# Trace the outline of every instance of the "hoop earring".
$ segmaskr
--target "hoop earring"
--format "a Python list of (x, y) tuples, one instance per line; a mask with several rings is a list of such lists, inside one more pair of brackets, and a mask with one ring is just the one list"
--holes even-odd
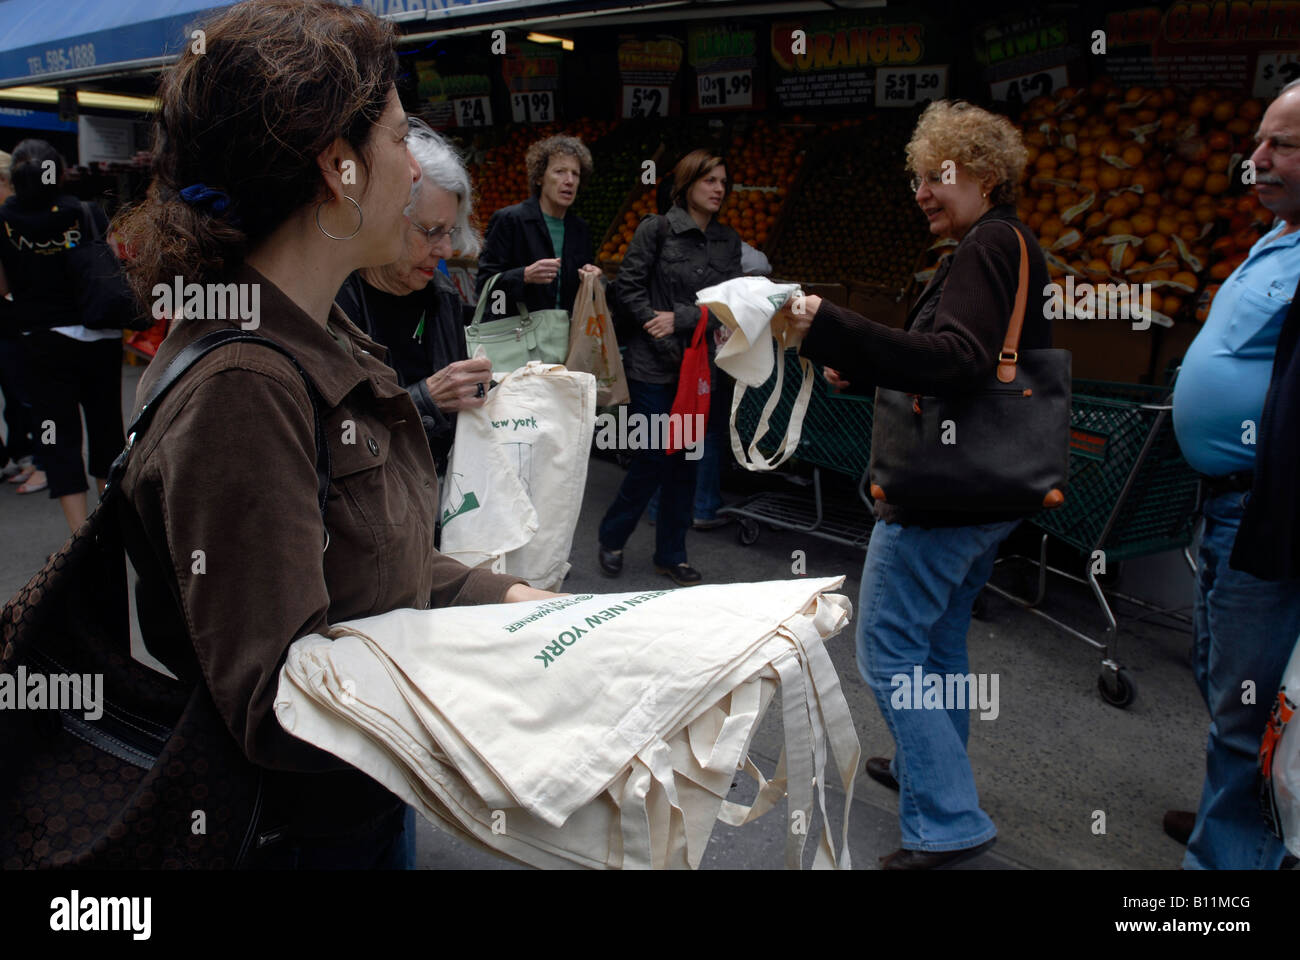
[(362, 227), (363, 221), (363, 213), (357, 201), (349, 196), (343, 195), (344, 199), (349, 200), (357, 210), (359, 219), (357, 228), (349, 235), (342, 237), (331, 235), (321, 225), (319, 217), (320, 210), (325, 201), (320, 202), (315, 211), (315, 221), (316, 225), (322, 234), (331, 239), (336, 240), (349, 240), (355, 237), (359, 232)]

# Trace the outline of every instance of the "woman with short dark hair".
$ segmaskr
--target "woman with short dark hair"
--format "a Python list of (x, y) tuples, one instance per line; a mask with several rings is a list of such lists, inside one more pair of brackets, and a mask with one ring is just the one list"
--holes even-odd
[(500, 276), (492, 289), (505, 291), (512, 314), (516, 304), (522, 302), (530, 312), (560, 309), (571, 313), (582, 274), (602, 272), (592, 263), (593, 247), (587, 224), (571, 210), (583, 178), (592, 174), (592, 159), (589, 149), (576, 137), (557, 135), (531, 144), (525, 157), (531, 196), (520, 203), (496, 211), (489, 222), (483, 248), (477, 261), (476, 292), (480, 296), (490, 278)]
[[(740, 276), (741, 240), (734, 230), (716, 221), (729, 189), (724, 159), (707, 150), (696, 150), (683, 157), (674, 168), (671, 210), (665, 215), (645, 218), (634, 235), (615, 281), (617, 298), (628, 315), (642, 324), (626, 345), (624, 363), (631, 396), (629, 414), (650, 419), (670, 412), (676, 392), (684, 349), (689, 344), (701, 315), (695, 291)], [(653, 559), (657, 571), (683, 587), (701, 583), (702, 575), (687, 562), (686, 531), (691, 528), (697, 464), (683, 449), (667, 457), (663, 449), (632, 451), (633, 460), (616, 497), (603, 518), (599, 532), (598, 558), (602, 571), (610, 577), (622, 573), (623, 548), (656, 490), (660, 490)], [(713, 333), (721, 324), (710, 312), (708, 322), (710, 356), (715, 352)], [(696, 439), (703, 442), (702, 429)]]
[[(26, 333), (22, 343), (27, 368), (25, 378), (32, 402), (32, 430), (40, 445), (39, 455), (50, 497), (58, 499), (69, 528), (74, 532), (87, 517), (87, 464), (82, 455), (82, 414), (86, 422), (89, 469), (101, 493), (111, 465), (124, 442), (121, 407), (122, 331), (85, 328), (77, 292), (79, 284), (69, 250), (92, 241), (93, 232), (107, 233), (107, 217), (95, 203), (82, 203), (64, 189), (64, 159), (47, 141), (30, 138), (19, 143), (13, 152), (10, 175), (15, 193), (0, 208), (4, 239), (0, 243), (0, 295), (12, 292), (18, 329)], [(38, 470), (17, 490), (22, 494), (43, 489)]]
[[(204, 334), (256, 321), (256, 332), (288, 349), (316, 387), (315, 401), (292, 360), (260, 344), (237, 343), (210, 352), (159, 402), (149, 432), (136, 442), (121, 484), (127, 540), (141, 580), (136, 593), (145, 645), (175, 674), (208, 694), (215, 722), (247, 762), (242, 774), (262, 784), (261, 818), (248, 826), (253, 865), (302, 868), (411, 866), (414, 840), (409, 808), (380, 784), (284, 731), (273, 712), (279, 674), (291, 642), (333, 624), (399, 609), (551, 597), (514, 578), (467, 567), (433, 550), (439, 491), (427, 439), (409, 395), (378, 356), (383, 348), (358, 330), (332, 302), (346, 276), (358, 269), (393, 263), (402, 251), (412, 184), (420, 174), (406, 146), (407, 120), (394, 85), (397, 70), (392, 27), (362, 8), (297, 0), (261, 0), (231, 6), (206, 25), (206, 53), (184, 52), (162, 81), (152, 181), (146, 200), (122, 217), (121, 228), (135, 253), (127, 273), (142, 302), (164, 295), (176, 276), (188, 284), (234, 284), (242, 301), (259, 305), (254, 317), (185, 316), (177, 320), (140, 382), (137, 405), (179, 353)], [(331, 473), (324, 509), (318, 499), (317, 422), (329, 449)]]

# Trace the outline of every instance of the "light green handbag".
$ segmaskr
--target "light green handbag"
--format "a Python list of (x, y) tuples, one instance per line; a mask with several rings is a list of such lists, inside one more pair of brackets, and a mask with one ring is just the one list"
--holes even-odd
[(493, 288), (500, 274), (489, 279), (478, 301), (472, 322), (465, 330), (468, 353), (472, 357), (480, 344), (491, 361), (493, 371), (514, 371), (532, 360), (563, 364), (568, 354), (570, 317), (567, 311), (556, 309), (530, 312), (522, 301), (517, 304), (517, 315), (483, 321), (482, 316), (492, 297)]

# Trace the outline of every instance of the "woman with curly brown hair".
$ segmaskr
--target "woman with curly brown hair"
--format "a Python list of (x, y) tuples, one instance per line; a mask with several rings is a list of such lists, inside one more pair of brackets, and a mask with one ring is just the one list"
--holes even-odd
[(600, 273), (600, 268), (591, 263), (594, 249), (586, 223), (571, 210), (582, 178), (592, 174), (592, 157), (587, 147), (578, 138), (556, 135), (530, 145), (525, 158), (532, 195), (523, 202), (496, 211), (489, 223), (477, 270), (476, 291), (480, 296), (490, 278), (500, 275), (492, 290), (504, 290), (511, 306), (521, 301), (530, 311), (561, 309), (571, 313), (582, 273)]
[[(258, 0), (234, 5), (206, 26), (206, 53), (185, 52), (161, 84), (151, 187), (146, 200), (120, 218), (119, 228), (136, 253), (127, 270), (138, 297), (159, 307), (173, 285), (203, 285), (238, 291), (239, 317), (204, 315), (202, 297), (190, 299), (140, 382), (137, 405), (181, 351), (207, 333), (241, 324), (286, 348), (315, 386), (314, 398), (293, 361), (258, 343), (227, 344), (203, 357), (159, 403), (149, 432), (136, 440), (121, 485), (127, 542), (140, 577), (137, 598), (145, 644), (178, 678), (195, 684), (263, 785), (260, 815), (249, 827), (256, 867), (405, 867), (413, 860), (413, 826), (406, 806), (377, 782), (289, 735), (277, 723), (273, 708), (279, 672), (292, 641), (336, 623), (405, 608), (510, 601), (550, 596), (513, 578), (467, 568), (433, 550), (438, 491), (429, 446), (412, 400), (380, 358), (383, 349), (351, 324), (332, 299), (350, 272), (396, 261), (410, 224), (404, 217), (419, 170), (406, 146), (407, 120), (395, 90), (396, 63), (391, 27), (363, 9), (301, 0)], [(317, 423), (332, 461), (327, 501), (318, 501)]]
[[(1023, 239), (1028, 269), (1028, 302), (1019, 345), (1020, 351), (1051, 347), (1051, 324), (1044, 309), (1048, 280), (1045, 258), (1033, 234), (1017, 218), (1014, 198), (1028, 157), (1018, 130), (1005, 118), (963, 102), (938, 101), (925, 108), (905, 152), (914, 198), (933, 235), (957, 241), (913, 306), (904, 330), (895, 329), (813, 296), (782, 314), (804, 337), (801, 353), (834, 366), (825, 372), (832, 384), (871, 389), (876, 386), (929, 396), (960, 396), (976, 388), (996, 368), (1016, 298)], [(973, 504), (952, 503), (950, 509), (907, 509), (879, 501), (863, 572), (858, 610), (858, 668), (872, 690), (897, 746), (894, 758), (869, 758), (866, 773), (898, 792), (902, 848), (885, 859), (884, 869), (915, 870), (946, 866), (985, 851), (996, 839), (996, 826), (980, 804), (966, 747), (970, 724), (967, 700), (931, 704), (929, 677), (967, 677), (969, 668), (966, 640), (974, 600), (991, 575), (999, 546), (1024, 516), (1013, 511), (978, 511)], [(927, 678), (924, 705), (919, 690), (904, 695), (923, 673)]]

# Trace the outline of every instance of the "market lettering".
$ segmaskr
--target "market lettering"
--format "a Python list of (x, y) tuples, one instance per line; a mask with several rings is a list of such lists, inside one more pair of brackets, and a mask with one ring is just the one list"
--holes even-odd
[(1161, 11), (1157, 6), (1123, 12), (1113, 13), (1108, 16), (1105, 23), (1105, 34), (1108, 45), (1117, 46), (1136, 44), (1149, 44), (1155, 40), (1161, 23)]
[(1002, 60), (1053, 48), (1064, 44), (1068, 38), (1064, 24), (1052, 24), (1030, 32), (1016, 32), (1010, 36), (991, 41), (989, 45), (989, 63), (996, 63)]
[(727, 57), (754, 56), (755, 52), (755, 38), (753, 32), (706, 33), (697, 37), (695, 47), (695, 59), (700, 60), (716, 59)]
[(909, 64), (921, 61), (924, 48), (922, 40), (924, 28), (919, 24), (868, 27), (817, 32), (810, 35), (806, 53), (791, 55), (791, 29), (774, 29), (772, 49), (774, 59), (783, 69), (804, 71), (859, 67), (884, 64)]
[(1223, 0), (1211, 3), (1173, 3), (1165, 15), (1162, 26), (1165, 39), (1175, 42), (1262, 40), (1283, 40), (1300, 37), (1300, 4), (1290, 0)]

